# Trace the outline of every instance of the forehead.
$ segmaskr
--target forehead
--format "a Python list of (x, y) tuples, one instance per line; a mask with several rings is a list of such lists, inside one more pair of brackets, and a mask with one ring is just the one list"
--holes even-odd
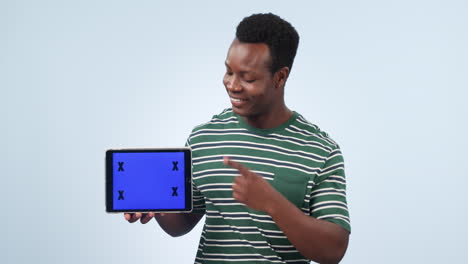
[(232, 43), (228, 51), (226, 60), (226, 64), (231, 68), (236, 67), (243, 71), (255, 71), (268, 70), (268, 66), (270, 65), (270, 54), (269, 49), (267, 45), (263, 43), (245, 43), (238, 41), (240, 40), (235, 39)]

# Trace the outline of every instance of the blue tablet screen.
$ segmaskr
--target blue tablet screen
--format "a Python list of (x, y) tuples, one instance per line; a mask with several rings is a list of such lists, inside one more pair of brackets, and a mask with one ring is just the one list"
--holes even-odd
[(185, 190), (184, 177), (185, 173), (184, 152), (146, 152), (134, 153), (130, 152), (128, 153), (113, 153), (113, 206), (115, 210), (167, 209), (183, 209), (185, 206)]

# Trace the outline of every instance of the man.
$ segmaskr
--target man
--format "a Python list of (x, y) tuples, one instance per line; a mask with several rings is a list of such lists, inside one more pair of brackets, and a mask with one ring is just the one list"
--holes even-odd
[(173, 236), (180, 236), (190, 231), (206, 213), (206, 218), (195, 263), (307, 263), (311, 260), (321, 263), (338, 263), (346, 251), (350, 228), (345, 195), (345, 183), (343, 159), (338, 145), (316, 126), (308, 122), (299, 114), (287, 108), (284, 102), (284, 87), (292, 67), (299, 40), (296, 30), (287, 22), (274, 14), (256, 14), (244, 19), (237, 27), (236, 36), (229, 49), (225, 63), (226, 71), (223, 82), (233, 107), (215, 116), (207, 123), (197, 127), (192, 132), (187, 143), (193, 151), (194, 212), (187, 214), (126, 214), (125, 218), (130, 222), (140, 221), (145, 224), (154, 217), (165, 231)]

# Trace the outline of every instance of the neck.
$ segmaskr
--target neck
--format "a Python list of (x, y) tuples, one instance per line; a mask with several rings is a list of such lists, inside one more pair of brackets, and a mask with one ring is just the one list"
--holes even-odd
[(293, 114), (294, 113), (290, 110), (283, 104), (282, 106), (278, 108), (267, 113), (251, 116), (244, 116), (242, 117), (244, 121), (251, 126), (261, 129), (268, 129), (276, 127), (284, 123), (290, 119)]

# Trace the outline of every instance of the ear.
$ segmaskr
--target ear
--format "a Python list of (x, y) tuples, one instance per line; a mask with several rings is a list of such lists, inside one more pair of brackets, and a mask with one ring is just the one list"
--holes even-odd
[(286, 81), (289, 75), (289, 68), (287, 67), (283, 67), (276, 71), (274, 75), (274, 80), (275, 88), (279, 89), (277, 88), (283, 89)]

